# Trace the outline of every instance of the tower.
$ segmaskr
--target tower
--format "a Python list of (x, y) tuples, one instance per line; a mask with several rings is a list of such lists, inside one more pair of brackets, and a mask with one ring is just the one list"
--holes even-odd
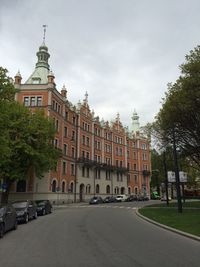
[(140, 131), (139, 117), (135, 109), (132, 116), (132, 121), (131, 130), (134, 134)]

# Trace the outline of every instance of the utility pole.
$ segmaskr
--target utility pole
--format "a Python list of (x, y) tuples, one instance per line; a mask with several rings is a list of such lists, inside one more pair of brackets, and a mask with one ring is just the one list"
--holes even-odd
[(177, 152), (176, 146), (175, 131), (174, 126), (173, 128), (173, 154), (175, 167), (175, 171), (176, 185), (177, 196), (178, 212), (181, 213), (182, 213), (182, 203), (181, 199), (180, 184), (179, 169), (178, 165)]
[(166, 197), (166, 201), (167, 207), (169, 205), (168, 190), (168, 179), (167, 172), (166, 157), (166, 150), (164, 150), (163, 155), (163, 163), (164, 171), (165, 179), (165, 183)]

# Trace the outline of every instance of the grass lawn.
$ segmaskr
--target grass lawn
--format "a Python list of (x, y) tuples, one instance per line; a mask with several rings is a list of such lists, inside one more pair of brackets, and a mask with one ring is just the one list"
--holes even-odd
[(183, 211), (182, 213), (178, 213), (177, 208), (177, 203), (170, 203), (169, 207), (166, 206), (166, 203), (153, 205), (139, 209), (139, 213), (153, 220), (166, 225), (194, 235), (200, 236), (200, 201), (196, 201), (192, 202), (187, 202), (183, 204)]

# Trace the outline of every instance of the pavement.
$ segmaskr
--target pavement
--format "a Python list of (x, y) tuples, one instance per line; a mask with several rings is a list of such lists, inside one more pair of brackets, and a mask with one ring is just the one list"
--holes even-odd
[[(186, 237), (190, 238), (194, 240), (200, 241), (200, 237), (187, 233), (171, 227), (165, 225), (157, 222), (144, 216), (139, 213), (139, 208), (137, 207), (135, 208), (134, 208), (136, 215), (143, 219), (144, 220), (155, 225), (164, 229), (168, 230)], [(53, 205), (53, 208), (56, 209), (61, 209), (65, 208), (74, 207), (88, 206), (88, 203), (86, 202), (79, 202), (77, 203), (73, 203), (57, 205)]]

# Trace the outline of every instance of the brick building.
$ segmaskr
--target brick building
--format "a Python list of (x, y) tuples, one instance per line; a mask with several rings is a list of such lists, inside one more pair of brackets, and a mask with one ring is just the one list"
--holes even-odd
[(37, 54), (38, 59), (34, 71), (25, 83), (22, 83), (22, 78), (19, 72), (16, 74), (14, 84), (19, 91), (16, 95), (16, 100), (28, 107), (32, 109), (44, 109), (46, 115), (54, 119), (56, 131), (54, 142), (55, 147), (58, 147), (63, 150), (62, 157), (58, 162), (56, 168), (46, 173), (44, 178), (40, 180), (32, 174), (28, 177), (27, 181), (20, 181), (13, 186), (12, 191), (11, 198), (31, 198), (36, 199), (47, 198), (55, 202), (60, 202), (64, 203), (74, 201), (82, 201), (87, 200), (94, 195), (98, 195), (103, 196), (121, 194), (150, 194), (150, 189), (149, 182), (151, 168), (150, 161), (150, 149), (148, 140), (139, 133), (139, 118), (136, 112), (133, 113), (132, 122), (132, 128), (130, 132), (124, 127), (120, 121), (119, 113), (116, 118), (112, 123), (99, 120), (90, 109), (88, 102), (88, 96), (86, 92), (84, 100), (76, 105), (74, 105), (68, 100), (67, 93), (67, 89), (63, 86), (61, 93), (57, 90), (53, 74), (50, 70), (48, 60), (50, 56), (47, 47), (44, 43), (39, 47)]

